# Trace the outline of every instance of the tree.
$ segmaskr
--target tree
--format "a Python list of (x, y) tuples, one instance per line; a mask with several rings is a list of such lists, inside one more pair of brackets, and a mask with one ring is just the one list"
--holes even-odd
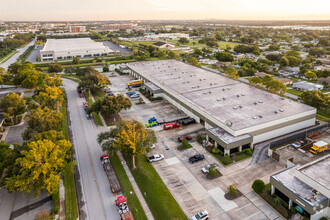
[(71, 157), (68, 153), (71, 147), (71, 143), (66, 140), (61, 140), (55, 143), (49, 140), (38, 140), (27, 143), (22, 153), (22, 157), (17, 158), (15, 163), (18, 168), (18, 173), (6, 179), (6, 183), (5, 185), (9, 192), (20, 191), (30, 192), (34, 190), (37, 196), (41, 190), (46, 189), (51, 194), (58, 192), (60, 181), (60, 171), (67, 165), (65, 161)]
[(318, 109), (325, 109), (328, 115), (330, 112), (330, 96), (321, 92), (322, 91), (315, 90), (313, 91), (306, 91), (301, 94), (300, 97), (304, 104), (310, 105)]
[(64, 69), (64, 73), (69, 74), (71, 74), (75, 72), (75, 68), (73, 67), (65, 67)]
[(171, 50), (168, 54), (168, 56), (171, 60), (172, 59), (180, 60), (180, 56), (172, 51)]
[(221, 41), (225, 40), (224, 39), (224, 38), (218, 31), (215, 35), (216, 40)]
[(315, 72), (309, 71), (310, 72), (306, 72), (305, 75), (307, 79), (311, 80), (312, 79), (316, 79), (317, 78), (317, 74)]
[(195, 66), (200, 67), (200, 64), (199, 64), (197, 59), (195, 57), (191, 57), (187, 59), (187, 62), (192, 65)]
[(20, 158), (21, 149), (19, 148), (21, 148), (18, 144), (14, 144), (14, 145), (12, 148), (9, 144), (5, 144), (5, 142), (4, 141), (0, 141), (0, 173), (1, 177), (0, 180), (0, 185), (3, 186), (5, 178), (8, 177), (12, 176), (15, 170), (16, 170), (15, 161), (19, 156)]
[(267, 54), (266, 57), (268, 60), (273, 61), (279, 61), (280, 60), (282, 56), (279, 54), (271, 53), (273, 54)]
[(238, 73), (237, 73), (236, 69), (232, 68), (234, 67), (230, 67), (226, 69), (225, 72), (226, 76), (233, 79), (238, 79), (239, 77)]
[(274, 80), (271, 76), (267, 74), (268, 75), (266, 75), (262, 78), (262, 82), (265, 86), (266, 85), (270, 82)]
[(188, 44), (189, 42), (189, 40), (187, 38), (183, 37), (184, 38), (180, 38), (178, 41), (179, 43), (184, 44)]
[(35, 96), (35, 100), (39, 103), (41, 107), (47, 107), (53, 110), (58, 110), (61, 106), (64, 101), (64, 94), (63, 90), (57, 87), (50, 87), (48, 86), (44, 88), (42, 92), (41, 90), (38, 95)]
[(80, 58), (78, 57), (74, 57), (73, 62), (72, 60), (72, 64), (79, 64), (80, 62)]
[(109, 72), (110, 71), (109, 68), (110, 67), (104, 66), (103, 68), (103, 72)]
[(215, 47), (215, 48), (219, 47), (218, 43), (214, 41), (206, 41), (206, 43), (205, 44), (210, 47)]
[(101, 143), (103, 142), (108, 143), (104, 146), (110, 146), (118, 149), (124, 153), (132, 156), (133, 168), (134, 169), (136, 168), (135, 163), (135, 156), (140, 154), (144, 154), (146, 150), (149, 146), (157, 141), (154, 131), (150, 129), (146, 129), (144, 125), (140, 122), (135, 120), (124, 120), (116, 124), (116, 127), (108, 132), (104, 132), (98, 135), (98, 142)]
[(11, 69), (10, 68), (10, 73), (13, 79), (13, 83), (16, 85), (20, 85), (25, 88), (33, 88), (37, 86), (38, 85), (43, 83), (43, 79), (45, 74), (40, 71), (36, 70), (34, 65), (29, 62), (27, 62), (22, 65), (13, 65)]
[(10, 93), (3, 97), (0, 101), (0, 106), (5, 112), (4, 117), (8, 117), (6, 118), (13, 116), (14, 118), (14, 122), (16, 125), (17, 121), (17, 116), (23, 113), (24, 113), (25, 107), (26, 107), (26, 103), (24, 99), (21, 98), (18, 94), (10, 92)]
[(230, 194), (234, 196), (237, 194), (237, 188), (235, 184), (231, 184), (228, 188), (229, 194)]
[(266, 87), (268, 91), (276, 94), (283, 95), (285, 94), (287, 88), (285, 84), (278, 80), (273, 80), (269, 82), (266, 85)]
[(27, 120), (29, 127), (24, 131), (23, 135), (23, 139), (25, 140), (29, 140), (38, 133), (39, 133), (46, 131), (53, 130), (60, 131), (62, 127), (62, 123), (60, 123), (63, 117), (61, 113), (56, 110), (51, 110), (50, 108), (46, 107), (42, 109), (43, 108), (39, 107), (36, 109), (31, 110), (31, 113), (27, 116)]
[(85, 75), (81, 78), (81, 82), (79, 83), (79, 87), (89, 90), (92, 92), (96, 92), (99, 91), (107, 85), (110, 84), (108, 77), (102, 75), (96, 71), (97, 72), (85, 73)]
[(261, 194), (265, 188), (265, 184), (262, 180), (258, 179), (254, 181), (252, 185), (253, 190), (258, 194)]
[(300, 62), (300, 59), (296, 58), (298, 57), (292, 56), (287, 56), (288, 62), (289, 60), (289, 65), (292, 66), (299, 66)]
[(130, 100), (123, 95), (121, 94), (116, 95), (118, 96), (105, 96), (101, 99), (99, 99), (93, 103), (94, 104), (90, 107), (89, 112), (95, 112), (103, 114), (107, 116), (110, 116), (118, 113), (122, 110), (125, 109), (125, 110), (130, 108), (131, 106), (132, 105)]
[(59, 64), (49, 64), (48, 67), (48, 73), (56, 73), (61, 72), (63, 71), (63, 67)]
[(249, 79), (249, 83), (252, 85), (257, 86), (262, 84), (262, 79), (258, 78), (260, 77), (255, 76)]
[(310, 48), (309, 53), (309, 54), (313, 56), (318, 57), (324, 54), (324, 52), (321, 48), (314, 47)]
[(288, 66), (290, 64), (288, 59), (286, 57), (282, 57), (279, 61), (279, 64), (283, 67)]
[(53, 77), (51, 77), (48, 75), (45, 76), (45, 81), (46, 85), (53, 87), (58, 87), (63, 85), (62, 82), (63, 81), (60, 76), (59, 74), (58, 76), (55, 72)]
[(231, 54), (227, 52), (217, 52), (215, 55), (216, 59), (220, 61), (226, 62), (230, 62), (234, 60), (234, 56)]
[(214, 177), (218, 174), (218, 170), (216, 169), (216, 165), (212, 164), (209, 169), (209, 174), (208, 172), (209, 176)]
[(166, 53), (163, 51), (159, 51), (157, 55), (158, 58), (162, 59), (166, 58)]
[(301, 58), (300, 53), (294, 50), (288, 50), (290, 51), (286, 52), (285, 56), (287, 57), (291, 56), (296, 57), (300, 62)]

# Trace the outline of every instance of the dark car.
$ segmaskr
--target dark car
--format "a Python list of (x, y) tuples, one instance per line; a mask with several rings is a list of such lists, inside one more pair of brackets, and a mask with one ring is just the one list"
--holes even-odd
[(189, 161), (190, 163), (194, 163), (205, 159), (204, 155), (200, 154), (196, 154), (198, 155), (195, 155), (189, 158)]
[(182, 121), (182, 125), (187, 125), (196, 123), (196, 120), (193, 118), (190, 118), (186, 119)]
[(182, 135), (184, 136), (179, 136), (178, 139), (179, 142), (182, 142), (183, 139), (186, 139), (188, 141), (192, 140), (192, 137), (188, 135)]

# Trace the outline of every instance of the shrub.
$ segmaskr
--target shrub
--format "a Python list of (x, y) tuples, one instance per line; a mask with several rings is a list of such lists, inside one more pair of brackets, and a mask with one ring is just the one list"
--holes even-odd
[(321, 217), (323, 218), (320, 218), (320, 220), (329, 220), (325, 217)]
[(220, 152), (221, 150), (219, 148), (215, 147), (212, 149), (212, 153), (215, 154), (221, 153)]
[(180, 150), (185, 150), (193, 147), (188, 143), (189, 142), (185, 139), (183, 139), (181, 145), (177, 148)]
[(233, 184), (229, 186), (228, 189), (230, 194), (232, 195), (236, 195), (237, 193), (237, 188), (235, 184)]
[(252, 185), (253, 190), (258, 194), (261, 194), (265, 188), (265, 184), (262, 180), (258, 179), (254, 181)]
[(109, 72), (109, 67), (105, 66), (103, 68), (103, 72)]
[(253, 153), (251, 148), (248, 148), (244, 150), (247, 155), (252, 156)]
[(218, 172), (216, 169), (216, 166), (215, 165), (211, 165), (209, 169), (209, 175), (212, 177), (216, 176)]
[(230, 157), (228, 157), (230, 156), (226, 154), (220, 161), (225, 165), (229, 165), (229, 164), (233, 163)]
[(198, 135), (196, 138), (196, 140), (199, 144), (203, 144), (202, 143), (204, 139), (202, 136)]
[(239, 157), (238, 157), (234, 160), (237, 162), (245, 159), (251, 157), (248, 155), (244, 155)]
[(274, 204), (279, 205), (281, 205), (281, 201), (279, 197), (277, 195), (273, 200)]

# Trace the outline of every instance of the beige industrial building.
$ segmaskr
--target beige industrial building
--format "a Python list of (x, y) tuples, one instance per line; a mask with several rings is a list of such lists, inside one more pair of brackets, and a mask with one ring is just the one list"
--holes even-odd
[(216, 146), (223, 150), (227, 154), (250, 147), (254, 144), (311, 126), (315, 125), (316, 109), (307, 105), (261, 90), (251, 86), (204, 69), (199, 68), (174, 60), (164, 60), (160, 61), (150, 61), (130, 63), (126, 65), (130, 70), (130, 74), (137, 78), (145, 81), (145, 87), (150, 94), (156, 97), (160, 95), (188, 115), (194, 118), (205, 127), (208, 140), (214, 141)]
[(46, 61), (66, 59), (71, 59), (75, 57), (84, 58), (100, 56), (107, 56), (114, 52), (112, 50), (101, 42), (96, 42), (89, 38), (70, 38), (68, 39), (48, 39), (43, 48), (40, 52), (40, 56), (42, 61)]
[(319, 159), (301, 166), (298, 164), (276, 174), (271, 176), (270, 180), (271, 186), (271, 194), (275, 194), (289, 204), (288, 208), (294, 207), (298, 212), (306, 216), (312, 220), (318, 220), (322, 217), (330, 218), (330, 204), (329, 200), (330, 196), (330, 156), (329, 154)]

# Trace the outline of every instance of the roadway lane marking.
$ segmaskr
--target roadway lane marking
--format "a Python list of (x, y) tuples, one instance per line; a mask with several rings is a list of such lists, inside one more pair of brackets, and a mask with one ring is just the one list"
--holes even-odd
[[(105, 219), (107, 219), (105, 210), (103, 202), (100, 191), (98, 183), (97, 183), (95, 171), (92, 160), (90, 152), (88, 145), (87, 146), (87, 150), (91, 165), (93, 173), (94, 178), (96, 185), (99, 197), (102, 207), (103, 212)], [(78, 111), (78, 115), (81, 123), (81, 127), (84, 133), (85, 133), (85, 131), (83, 125), (82, 120), (79, 109), (77, 102), (77, 99), (75, 99), (75, 103)]]

